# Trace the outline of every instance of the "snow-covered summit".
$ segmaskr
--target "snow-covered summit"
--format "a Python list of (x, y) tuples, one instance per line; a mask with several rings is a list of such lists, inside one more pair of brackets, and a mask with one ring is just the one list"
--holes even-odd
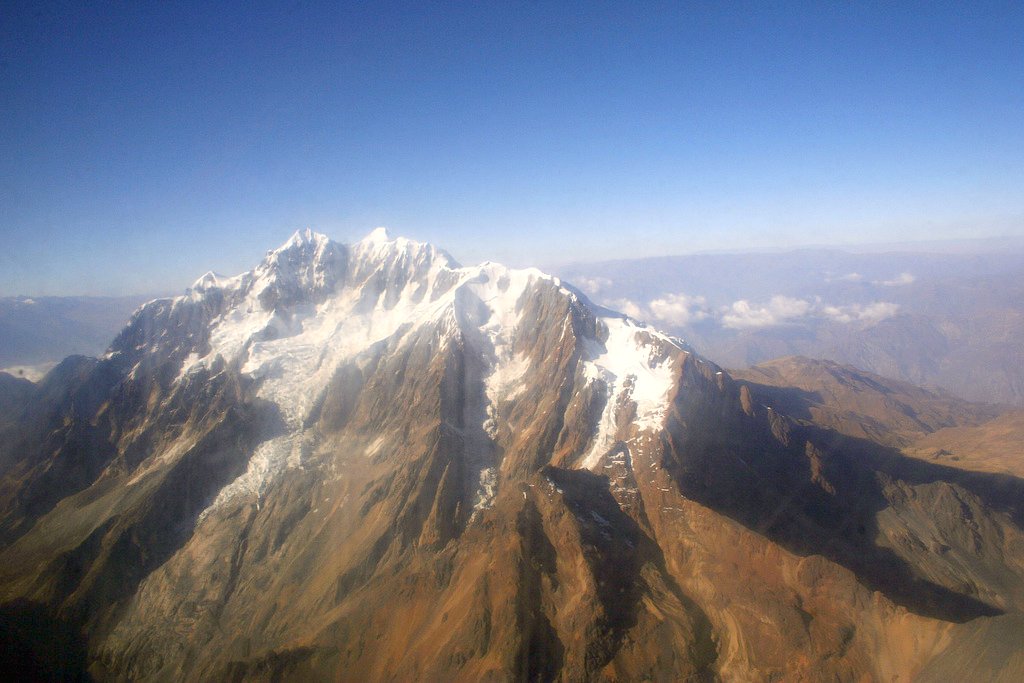
[(222, 287), (227, 278), (213, 271), (208, 271), (194, 282), (187, 291), (190, 293), (194, 292), (201, 293), (211, 289)]
[(222, 361), (238, 363), (245, 373), (261, 380), (262, 394), (278, 400), (284, 413), (297, 423), (302, 421), (318, 390), (331, 376), (338, 364), (376, 343), (393, 337), (400, 329), (412, 330), (429, 321), (437, 321), (462, 304), (466, 296), (497, 300), (482, 290), (501, 287), (501, 307), (513, 308), (527, 281), (542, 274), (535, 270), (515, 279), (518, 289), (509, 295), (510, 270), (494, 266), (463, 268), (450, 255), (432, 245), (390, 235), (380, 227), (361, 240), (347, 246), (310, 230), (297, 231), (283, 246), (270, 251), (255, 269), (230, 279), (207, 273), (178, 304), (204, 305), (217, 311), (210, 321), (208, 341), (186, 358), (180, 376)]
[(381, 226), (376, 228), (369, 233), (361, 242), (379, 244), (392, 241), (394, 239), (391, 235), (389, 230), (385, 227)]
[(385, 228), (377, 228), (364, 238), (350, 246), (352, 258), (352, 277), (357, 280), (362, 279), (379, 272), (386, 284), (398, 284), (412, 279), (421, 280), (433, 269), (447, 269), (452, 270), (460, 268), (460, 264), (446, 252), (429, 243), (418, 242), (404, 237), (392, 237)]
[(432, 270), (461, 268), (449, 254), (429, 244), (400, 237), (392, 237), (385, 228), (377, 228), (362, 239), (350, 245), (339, 243), (320, 233), (307, 229), (297, 231), (280, 247), (268, 251), (263, 260), (252, 270), (229, 278), (210, 271), (201, 277), (187, 290), (186, 296), (195, 301), (225, 296), (230, 304), (244, 300), (263, 310), (282, 310), (306, 303), (319, 303), (333, 296), (343, 289), (369, 283), (381, 293), (389, 293), (390, 301), (394, 302), (396, 292), (412, 281), (423, 283)]
[(321, 245), (331, 241), (327, 236), (322, 233), (314, 231), (310, 228), (306, 228), (297, 230), (278, 251), (304, 245)]
[(227, 497), (240, 490), (258, 490), (268, 476), (299, 456), (311, 416), (339, 368), (367, 354), (399, 353), (426, 333), (440, 345), (455, 343), (479, 360), (483, 395), (476, 414), (488, 424), (495, 405), (521, 395), (529, 368), (545, 361), (531, 347), (516, 343), (522, 333), (531, 340), (538, 329), (573, 330), (582, 381), (608, 397), (584, 465), (592, 468), (616, 441), (619, 405), (634, 403), (633, 421), (641, 429), (657, 429), (663, 422), (672, 382), (672, 355), (665, 348), (681, 349), (679, 342), (625, 316), (594, 306), (575, 290), (537, 269), (513, 269), (491, 262), (464, 268), (445, 252), (429, 244), (390, 235), (381, 227), (349, 246), (310, 230), (298, 231), (250, 271), (228, 278), (207, 272), (182, 298), (154, 302), (141, 310), (121, 343), (132, 354), (151, 354), (179, 362), (178, 383), (229, 367), (254, 380), (259, 397), (275, 403), (289, 428), (286, 434), (263, 445), (251, 464), (252, 470), (225, 491)]
[(270, 309), (283, 305), (312, 301), (332, 292), (344, 272), (346, 258), (343, 247), (322, 234), (306, 229), (295, 233), (287, 242), (277, 249), (270, 251), (264, 259), (251, 273), (250, 277), (240, 280), (248, 285), (249, 293), (259, 299), (264, 308)]

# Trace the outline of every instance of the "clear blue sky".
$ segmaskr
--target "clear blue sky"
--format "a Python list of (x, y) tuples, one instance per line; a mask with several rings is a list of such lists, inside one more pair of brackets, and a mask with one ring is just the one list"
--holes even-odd
[(463, 262), (549, 263), (726, 248), (1024, 234), (1024, 4), (1018, 2), (598, 3), (299, 3), (7, 2), (0, 5), (0, 294), (118, 293), (178, 290), (206, 270), (244, 271), (298, 227), (312, 227), (347, 242), (378, 226), (445, 247)]

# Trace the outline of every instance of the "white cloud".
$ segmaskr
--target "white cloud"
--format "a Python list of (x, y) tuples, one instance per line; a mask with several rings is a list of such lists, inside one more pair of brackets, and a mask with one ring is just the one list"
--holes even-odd
[(672, 325), (681, 326), (706, 318), (708, 314), (706, 310), (706, 299), (701, 296), (690, 296), (681, 293), (677, 294), (668, 294), (653, 300), (647, 305), (654, 319), (666, 322)]
[(811, 310), (811, 303), (805, 300), (779, 295), (775, 295), (766, 305), (760, 306), (753, 305), (747, 300), (739, 300), (730, 305), (721, 317), (723, 326), (735, 329), (762, 327), (776, 325), (798, 318), (806, 316)]
[(914, 275), (908, 272), (903, 272), (896, 277), (889, 280), (875, 281), (874, 284), (885, 286), (899, 286), (908, 285), (914, 282), (916, 279)]
[(823, 315), (828, 318), (837, 322), (844, 323), (850, 323), (858, 317), (855, 312), (848, 310), (852, 307), (830, 306), (825, 306), (822, 310)]
[(637, 303), (625, 298), (607, 301), (607, 306), (612, 309), (618, 311), (638, 320), (643, 320), (647, 317), (645, 311)]
[(582, 291), (592, 296), (596, 295), (603, 290), (613, 284), (613, 281), (608, 278), (597, 276), (592, 277), (580, 277), (575, 279), (574, 284)]
[(681, 293), (663, 295), (645, 304), (626, 298), (622, 298), (606, 301), (607, 306), (639, 320), (676, 327), (680, 327), (715, 316), (723, 327), (734, 329), (750, 329), (767, 327), (796, 322), (802, 319), (825, 319), (844, 324), (858, 322), (872, 324), (896, 315), (901, 306), (893, 302), (877, 301), (865, 304), (829, 305), (816, 296), (813, 300), (779, 295), (772, 296), (766, 303), (755, 303), (745, 299), (738, 300), (716, 312), (711, 310), (703, 296), (693, 296)]
[(826, 317), (834, 321), (842, 323), (848, 323), (856, 321), (875, 323), (895, 315), (900, 307), (897, 303), (877, 301), (865, 305), (855, 304), (844, 306), (826, 306), (821, 309), (821, 313)]
[(858, 319), (871, 322), (877, 322), (893, 316), (898, 312), (899, 305), (891, 302), (874, 302), (865, 306), (859, 313)]
[(826, 282), (858, 282), (864, 279), (862, 274), (856, 272), (852, 272), (846, 274), (834, 277), (829, 276), (825, 278)]
[(611, 308), (639, 320), (657, 323), (664, 323), (674, 326), (683, 326), (707, 318), (709, 314), (704, 296), (692, 296), (681, 293), (672, 294), (670, 293), (654, 299), (645, 305), (628, 299), (622, 298), (608, 301), (607, 305)]

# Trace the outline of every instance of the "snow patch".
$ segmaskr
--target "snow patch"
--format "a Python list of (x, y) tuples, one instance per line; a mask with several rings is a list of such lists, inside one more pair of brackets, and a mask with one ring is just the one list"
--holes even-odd
[(300, 466), (310, 454), (315, 444), (315, 436), (309, 432), (290, 432), (262, 442), (256, 449), (250, 459), (246, 471), (227, 486), (222, 489), (214, 501), (199, 517), (199, 523), (213, 510), (223, 507), (238, 497), (255, 497), (259, 503), (269, 483), (279, 474), (287, 469)]
[(497, 471), (495, 467), (488, 467), (480, 471), (477, 493), (473, 506), (474, 513), (491, 507), (496, 493), (497, 483)]
[(626, 400), (636, 403), (635, 426), (641, 430), (655, 430), (663, 424), (666, 412), (668, 396), (673, 384), (671, 357), (657, 358), (658, 345), (641, 338), (645, 335), (653, 339), (680, 348), (675, 341), (627, 318), (606, 317), (601, 320), (609, 333), (603, 346), (592, 340), (588, 340), (584, 374), (589, 381), (603, 380), (606, 384), (606, 401), (592, 445), (582, 462), (582, 467), (593, 470), (599, 463), (602, 456), (612, 448), (616, 441), (618, 407)]

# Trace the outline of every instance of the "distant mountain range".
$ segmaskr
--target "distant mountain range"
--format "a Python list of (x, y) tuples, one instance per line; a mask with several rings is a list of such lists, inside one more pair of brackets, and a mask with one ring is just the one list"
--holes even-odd
[(1024, 250), (1008, 248), (1000, 252), (938, 253), (893, 252), (857, 253), (817, 249), (768, 254), (712, 254), (619, 261), (563, 267), (556, 272), (600, 302), (683, 337), (699, 351), (722, 365), (739, 368), (788, 355), (801, 355), (854, 365), (878, 374), (944, 390), (970, 400), (1024, 406)]
[(65, 357), (73, 354), (101, 355), (115, 335), (127, 322), (133, 311), (151, 297), (126, 296), (122, 297), (10, 297), (0, 298), (0, 369), (11, 368), (16, 375), (20, 370), (36, 380), (41, 373), (36, 365), (47, 370)]
[[(463, 268), (441, 249), (377, 231), (349, 246), (304, 230), (238, 277), (205, 274), (183, 295), (142, 305), (100, 358), (69, 356), (37, 383), (0, 373), (0, 675), (6, 680), (566, 680), (1021, 680), (1024, 672), (1024, 481), (1015, 448), (1019, 415), (988, 404), (974, 404), (832, 362), (791, 357), (732, 374), (670, 334), (599, 305), (554, 276), (490, 264)], [(769, 311), (704, 302), (705, 319), (856, 315), (866, 306), (833, 294), (811, 304), (781, 300)], [(641, 299), (648, 310), (667, 315), (687, 301)], [(970, 435), (998, 434), (1001, 440), (975, 453)]]

